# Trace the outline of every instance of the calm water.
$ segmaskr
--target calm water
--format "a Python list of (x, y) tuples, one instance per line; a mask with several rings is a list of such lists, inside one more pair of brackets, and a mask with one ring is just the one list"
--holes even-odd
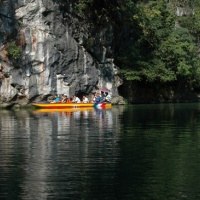
[(78, 200), (148, 200), (178, 200), (182, 199), (195, 200), (200, 200), (200, 104), (168, 104), (166, 105), (136, 105), (127, 107), (119, 106), (106, 110), (93, 110), (73, 112), (54, 112), (48, 113), (24, 111), (11, 112), (7, 111), (0, 111), (0, 199), (23, 200), (63, 199)]

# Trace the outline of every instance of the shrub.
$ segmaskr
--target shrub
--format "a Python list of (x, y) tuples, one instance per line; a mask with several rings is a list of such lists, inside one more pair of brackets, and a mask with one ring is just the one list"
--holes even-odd
[(11, 57), (15, 59), (19, 58), (21, 53), (20, 49), (21, 48), (17, 46), (14, 41), (10, 41), (12, 42), (7, 43), (6, 48), (6, 50)]

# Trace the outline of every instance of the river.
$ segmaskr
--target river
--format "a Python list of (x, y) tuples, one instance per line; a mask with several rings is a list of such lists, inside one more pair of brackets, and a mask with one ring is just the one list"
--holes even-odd
[(62, 112), (45, 112), (21, 110), (17, 111), (0, 111), (0, 199), (23, 200), (63, 199), (76, 200), (176, 200), (184, 199), (193, 200), (200, 200), (200, 104), (151, 104), (127, 106), (114, 106), (110, 109), (102, 110), (80, 110), (73, 112), (69, 110)]

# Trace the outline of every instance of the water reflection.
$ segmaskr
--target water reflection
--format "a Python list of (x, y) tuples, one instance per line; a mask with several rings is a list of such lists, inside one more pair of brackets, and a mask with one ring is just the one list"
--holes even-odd
[[(93, 184), (98, 188), (98, 183), (103, 184), (97, 179), (112, 179), (113, 175), (109, 176), (114, 172), (107, 171), (108, 167), (115, 168), (118, 157), (116, 155), (118, 154), (116, 146), (121, 128), (118, 122), (119, 115), (123, 113), (124, 107), (107, 110), (88, 110), (73, 112), (29, 112), (25, 111), (13, 112), (1, 112), (0, 117), (1, 123), (0, 127), (1, 131), (1, 149), (0, 153), (2, 162), (0, 165), (0, 172), (1, 181), (0, 197), (5, 198), (14, 196), (22, 199), (72, 199), (78, 199), (87, 194)], [(98, 172), (103, 169), (106, 171), (99, 174)]]
[(123, 192), (121, 192), (126, 194), (127, 186), (129, 191), (133, 188), (134, 197), (130, 198), (132, 199), (199, 199), (200, 193), (198, 192), (200, 188), (200, 182), (199, 178), (200, 172), (199, 168), (200, 162), (200, 153), (199, 149), (200, 139), (200, 104), (178, 104), (176, 105), (139, 105), (132, 109), (132, 113), (126, 110), (125, 114), (123, 115), (128, 116), (126, 120), (124, 118), (123, 125), (124, 129), (122, 141), (124, 142), (120, 157), (122, 165), (120, 169), (121, 181), (125, 184), (121, 184)]
[(199, 166), (200, 162), (200, 104), (170, 104), (168, 105), (137, 105), (130, 107), (122, 106), (104, 110), (85, 110), (54, 112), (42, 111), (38, 112), (20, 111), (14, 112), (0, 111), (0, 199), (123, 199), (191, 199), (200, 199), (200, 182), (199, 178), (200, 172)]
[[(85, 111), (68, 112), (42, 113), (42, 118), (40, 115), (39, 122), (42, 125), (37, 128), (39, 133), (42, 129), (45, 134), (45, 138), (51, 137), (49, 138), (50, 144), (43, 144), (47, 140), (43, 141), (40, 148), (45, 147), (42, 159), (37, 158), (35, 168), (32, 163), (33, 171), (38, 171), (38, 167), (40, 167), (42, 174), (31, 174), (31, 176), (27, 177), (27, 183), (31, 183), (34, 178), (39, 176), (41, 180), (35, 182), (35, 187), (28, 187), (29, 192), (32, 188), (37, 189), (37, 194), (45, 194), (49, 197), (57, 199), (58, 197), (78, 199), (87, 194), (93, 185), (98, 188), (98, 183), (103, 184), (99, 179), (110, 179), (111, 172), (104, 172), (100, 175), (101, 168), (105, 170), (109, 166), (113, 168), (117, 161), (116, 155), (117, 153), (115, 146), (118, 139), (117, 133), (120, 133), (120, 125), (117, 123), (112, 121), (112, 111), (114, 114), (114, 110), (83, 110)], [(38, 155), (34, 151), (32, 155)], [(38, 186), (38, 182), (43, 184)], [(113, 133), (113, 129), (117, 131)], [(47, 126), (43, 127), (45, 123)], [(40, 142), (43, 140), (37, 140)], [(32, 191), (34, 194), (36, 191)]]

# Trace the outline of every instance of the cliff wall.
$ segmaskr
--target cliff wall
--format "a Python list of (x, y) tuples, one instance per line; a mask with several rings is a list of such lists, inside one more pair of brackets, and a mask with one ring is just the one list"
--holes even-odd
[[(85, 22), (82, 18), (74, 13), (72, 8), (75, 2), (68, 1), (44, 0), (18, 0), (17, 3), (13, 0), (2, 0), (0, 3), (0, 44), (1, 51), (0, 58), (0, 88), (1, 102), (15, 101), (19, 98), (25, 97), (27, 103), (38, 100), (42, 100), (51, 95), (64, 93), (70, 96), (75, 94), (80, 95), (93, 93), (104, 87), (108, 88), (111, 92), (112, 96), (118, 96), (118, 88), (122, 83), (121, 79), (116, 74), (117, 68), (114, 64), (111, 56), (109, 57), (107, 52), (112, 50), (108, 48), (110, 43), (112, 43), (112, 36), (113, 34), (112, 25), (109, 24), (103, 29), (97, 33), (91, 33), (91, 29), (90, 24)], [(107, 46), (99, 43), (94, 43), (89, 53), (85, 48), (84, 43), (92, 35), (98, 37), (98, 41), (104, 40)], [(19, 51), (20, 55), (17, 58), (13, 56), (12, 50)], [(7, 48), (12, 41), (16, 45), (11, 49)]]

